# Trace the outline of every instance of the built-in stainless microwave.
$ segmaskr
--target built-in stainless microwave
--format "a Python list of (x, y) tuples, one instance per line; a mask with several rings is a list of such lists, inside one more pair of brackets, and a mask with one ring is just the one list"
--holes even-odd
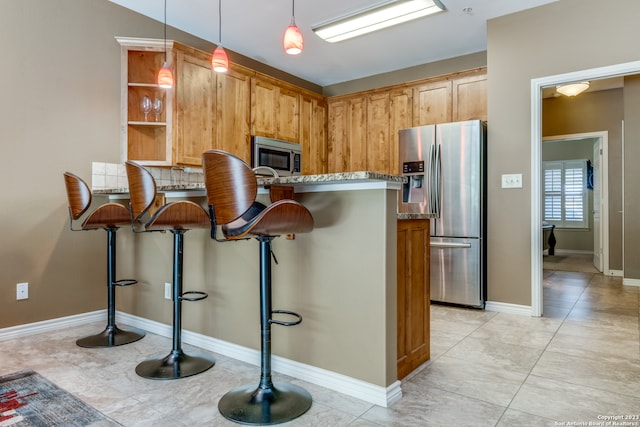
[[(252, 136), (251, 164), (253, 168), (266, 167), (270, 168), (276, 171), (279, 176), (301, 175), (301, 148), (300, 144), (292, 143), (273, 139), (259, 136)], [(256, 172), (260, 173), (260, 169)]]

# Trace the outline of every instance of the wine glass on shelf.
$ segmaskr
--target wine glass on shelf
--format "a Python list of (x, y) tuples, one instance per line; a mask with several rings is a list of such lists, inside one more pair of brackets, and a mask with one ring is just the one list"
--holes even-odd
[(159, 120), (160, 115), (162, 112), (163, 107), (163, 103), (161, 99), (157, 98), (155, 98), (153, 104), (153, 109), (155, 113), (155, 119), (157, 123)]
[(144, 96), (141, 102), (141, 108), (144, 114), (144, 120), (147, 121), (149, 112), (153, 109), (153, 105), (151, 100), (148, 96)]

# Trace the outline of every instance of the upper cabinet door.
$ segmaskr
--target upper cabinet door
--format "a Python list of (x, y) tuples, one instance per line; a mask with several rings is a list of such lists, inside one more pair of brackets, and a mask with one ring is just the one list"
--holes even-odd
[(251, 79), (251, 134), (279, 139), (297, 143), (299, 139), (299, 115), (300, 95), (298, 91), (280, 84), (275, 79), (271, 79), (264, 76), (256, 76)]
[(250, 163), (250, 144), (251, 88), (251, 71), (229, 69), (226, 73), (222, 73), (217, 76), (217, 114), (216, 129), (217, 133), (216, 148), (225, 151), (232, 153)]
[(453, 121), (482, 120), (487, 122), (487, 74), (481, 74), (483, 75), (471, 76), (453, 80)]
[(300, 124), (299, 128), (300, 138), (300, 143), (302, 147), (302, 175), (327, 173), (327, 104), (322, 96), (301, 95), (300, 112)]
[(452, 121), (452, 82), (449, 80), (444, 80), (424, 84), (413, 88), (413, 101), (414, 105), (413, 112), (413, 126), (420, 126), (450, 122)]
[(212, 149), (214, 145), (215, 107), (216, 98), (215, 91), (215, 76), (212, 71), (210, 63), (207, 59), (181, 52), (177, 53), (176, 101), (176, 109), (177, 113), (175, 146), (176, 150), (176, 164), (201, 166), (201, 156), (204, 151)]

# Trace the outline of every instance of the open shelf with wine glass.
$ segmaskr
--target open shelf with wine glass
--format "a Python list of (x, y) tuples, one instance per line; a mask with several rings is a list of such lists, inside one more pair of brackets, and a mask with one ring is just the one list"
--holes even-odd
[[(164, 40), (123, 38), (117, 37), (118, 41), (122, 47), (122, 74), (123, 78), (122, 103), (121, 157), (122, 161), (133, 160), (147, 166), (170, 166), (173, 162), (172, 138), (173, 100), (174, 90), (161, 88), (157, 84), (157, 73), (166, 58)], [(173, 41), (167, 41), (167, 60), (170, 65), (174, 62)]]

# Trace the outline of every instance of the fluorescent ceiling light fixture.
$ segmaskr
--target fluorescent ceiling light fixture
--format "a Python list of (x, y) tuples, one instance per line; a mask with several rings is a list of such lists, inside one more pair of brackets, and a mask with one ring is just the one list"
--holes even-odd
[(329, 42), (337, 42), (412, 20), (447, 10), (439, 0), (394, 0), (385, 2), (372, 7), (316, 26), (312, 30), (320, 37)]
[(556, 86), (556, 90), (560, 93), (566, 96), (576, 96), (588, 89), (590, 85), (589, 82), (586, 81), (584, 82), (575, 83)]

